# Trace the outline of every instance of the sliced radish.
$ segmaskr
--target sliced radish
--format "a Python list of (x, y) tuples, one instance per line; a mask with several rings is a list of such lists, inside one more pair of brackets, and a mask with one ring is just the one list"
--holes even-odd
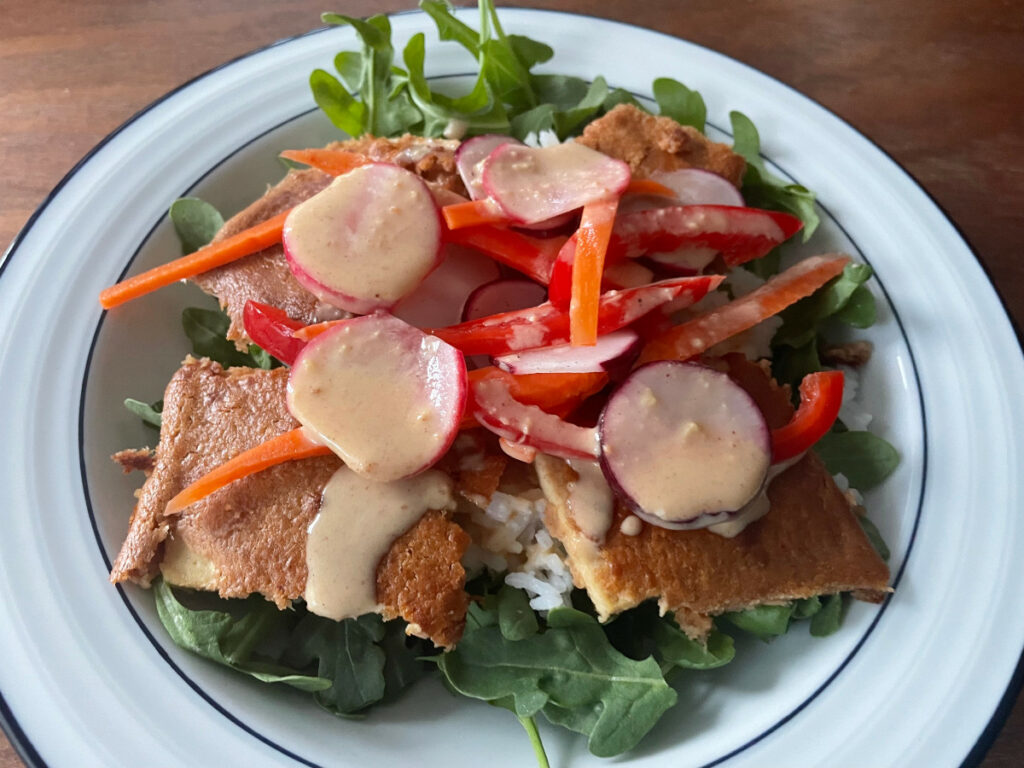
[(538, 452), (536, 448), (518, 443), (511, 442), (503, 437), (498, 437), (499, 446), (506, 455), (518, 461), (525, 463), (533, 463)]
[(599, 421), (602, 467), (608, 480), (637, 515), (655, 525), (676, 529), (705, 527), (720, 522), (744, 507), (762, 488), (771, 462), (771, 434), (760, 410), (750, 395), (725, 374), (695, 364), (664, 360), (637, 368), (609, 398)]
[(532, 281), (519, 279), (504, 279), (494, 281), (480, 286), (470, 294), (462, 309), (461, 318), (463, 322), (537, 306), (546, 301), (546, 291), (544, 287)]
[(437, 462), (446, 452), (458, 432), (467, 397), (467, 374), (462, 354), (447, 344), (387, 314), (380, 313), (344, 321), (311, 341), (296, 359), (290, 373), (287, 396), (289, 410), (296, 419), (336, 453), (355, 473), (383, 483), (416, 474)]
[(579, 373), (606, 372), (613, 377), (628, 370), (639, 354), (641, 345), (639, 336), (634, 330), (624, 329), (599, 337), (595, 346), (577, 347), (566, 345), (541, 348), (500, 356), (494, 359), (495, 365), (515, 375), (543, 373)]
[(487, 195), (496, 202), (512, 221), (525, 223), (537, 223), (577, 209), (588, 203), (622, 194), (631, 179), (628, 165), (575, 142), (568, 142), (543, 148), (534, 148), (506, 144), (498, 147), (483, 163), (482, 182)]
[(599, 451), (596, 429), (577, 426), (545, 412), (538, 407), (521, 403), (513, 398), (506, 382), (496, 377), (488, 377), (475, 382), (473, 388), (473, 414), (481, 425), (513, 444), (535, 448), (540, 451), (565, 458), (597, 458)]
[(456, 168), (472, 200), (487, 198), (481, 179), (481, 166), (490, 154), (501, 145), (510, 143), (514, 145), (523, 146), (518, 140), (508, 136), (488, 134), (471, 138), (461, 143), (455, 155)]
[(300, 284), (323, 301), (351, 312), (363, 314), (391, 307), (414, 290), (435, 267), (441, 258), (441, 223), (439, 211), (428, 188), (415, 174), (394, 165), (372, 164), (358, 168), (338, 178), (324, 190), (294, 208), (285, 221), (283, 236), (284, 250), (292, 272)]
[(744, 200), (738, 189), (723, 177), (704, 169), (689, 168), (652, 174), (651, 179), (668, 187), (676, 193), (677, 204), (686, 205), (708, 205), (745, 206)]
[(481, 286), (500, 279), (501, 271), (496, 262), (472, 249), (450, 243), (445, 248), (444, 260), (415, 290), (393, 309), (394, 316), (412, 325), (422, 328), (456, 324), (462, 320), (462, 309), (468, 298)]
[(683, 246), (673, 251), (648, 254), (647, 259), (663, 272), (678, 276), (695, 275), (708, 266), (718, 253), (717, 249), (701, 246)]

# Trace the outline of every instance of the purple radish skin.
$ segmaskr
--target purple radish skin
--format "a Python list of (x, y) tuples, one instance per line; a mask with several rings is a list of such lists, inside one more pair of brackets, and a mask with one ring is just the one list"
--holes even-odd
[(455, 154), (456, 168), (472, 200), (478, 200), (488, 197), (481, 181), (481, 167), (483, 163), (494, 150), (505, 144), (523, 146), (519, 141), (511, 137), (491, 134), (475, 136), (461, 143)]
[(641, 519), (666, 528), (697, 528), (723, 522), (739, 511), (763, 488), (771, 460), (770, 430), (752, 398), (725, 374), (693, 363), (662, 361), (644, 365), (634, 371), (609, 398), (598, 423), (602, 471), (623, 500)]
[(501, 275), (499, 266), (491, 259), (471, 249), (453, 244), (447, 244), (442, 262), (416, 289), (393, 309), (394, 316), (418, 328), (437, 328), (456, 324), (462, 321), (462, 309), (468, 299), (480, 286), (499, 280)]
[(494, 364), (514, 375), (544, 373), (587, 373), (606, 372), (614, 378), (628, 371), (639, 354), (641, 347), (640, 336), (634, 331), (625, 329), (599, 337), (595, 346), (577, 347), (566, 345), (541, 348), (495, 357)]
[(523, 279), (501, 279), (482, 285), (472, 292), (464, 304), (462, 312), (462, 322), (464, 322), (507, 312), (530, 308), (545, 303), (547, 296), (546, 289), (537, 283)]

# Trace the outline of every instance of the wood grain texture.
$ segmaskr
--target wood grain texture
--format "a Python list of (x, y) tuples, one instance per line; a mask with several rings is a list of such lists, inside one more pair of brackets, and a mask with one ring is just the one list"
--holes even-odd
[[(1014, 0), (976, 0), (969, 4), (915, 0), (892, 3), (885, 0), (783, 0), (755, 4), (745, 0), (567, 0), (563, 2), (535, 0), (528, 5), (599, 15), (657, 29), (721, 51), (775, 77), (814, 98), (873, 139), (919, 180), (962, 230), (993, 278), (1018, 323), (1024, 323), (1024, 146), (1024, 15)], [(210, 68), (250, 50), (317, 26), (323, 0), (3, 0), (0, 16), (0, 136), (0, 244), (10, 241), (50, 190), (88, 150), (130, 116), (167, 91)], [(1024, 706), (1018, 705), (982, 765), (988, 768), (1024, 765)], [(405, 9), (413, 0), (344, 0), (331, 9), (354, 15)], [(0, 768), (22, 765), (0, 736)]]

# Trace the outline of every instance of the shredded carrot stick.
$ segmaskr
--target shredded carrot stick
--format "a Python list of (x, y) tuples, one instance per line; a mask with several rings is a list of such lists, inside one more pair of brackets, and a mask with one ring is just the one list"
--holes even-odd
[(442, 213), (449, 230), (456, 230), (477, 225), (507, 222), (507, 218), (493, 201), (489, 199), (483, 199), (462, 202), (442, 207)]
[(333, 176), (340, 176), (358, 167), (374, 161), (360, 154), (338, 149), (305, 149), (303, 150), (287, 150), (281, 153), (281, 157), (313, 167)]
[(197, 275), (258, 252), (281, 241), (284, 222), (289, 210), (221, 241), (208, 245), (193, 253), (130, 278), (101, 291), (99, 298), (102, 308), (108, 309), (142, 296), (180, 280)]
[(330, 448), (310, 440), (302, 428), (298, 428), (270, 439), (238, 455), (199, 478), (171, 499), (165, 509), (165, 515), (173, 515), (235, 481), (287, 461), (331, 454)]
[(630, 182), (623, 195), (646, 195), (668, 197), (673, 198), (677, 197), (676, 191), (667, 186), (651, 179), (639, 179), (633, 178)]
[(772, 278), (752, 292), (727, 304), (665, 331), (650, 341), (644, 349), (640, 358), (641, 363), (657, 360), (686, 360), (780, 312), (797, 301), (813, 293), (842, 272), (849, 260), (848, 256), (831, 255), (808, 258)]
[(575, 346), (591, 346), (596, 343), (598, 332), (598, 315), (605, 256), (613, 229), (618, 199), (613, 199), (587, 204), (583, 208), (580, 226), (577, 235), (575, 258), (572, 268), (572, 284), (569, 310), (570, 326), (570, 345)]
[(340, 320), (332, 320), (306, 326), (292, 332), (292, 337), (308, 342), (337, 325), (346, 322), (345, 318)]

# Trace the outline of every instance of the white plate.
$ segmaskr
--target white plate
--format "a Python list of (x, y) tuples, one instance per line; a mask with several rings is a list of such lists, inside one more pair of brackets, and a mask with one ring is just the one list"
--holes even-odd
[[(174, 287), (103, 316), (94, 297), (104, 285), (175, 256), (178, 244), (164, 214), (171, 199), (194, 192), (228, 211), (239, 209), (283, 173), (275, 154), (284, 147), (323, 143), (334, 131), (313, 108), (305, 78), (354, 41), (349, 29), (333, 29), (282, 42), (206, 74), (151, 106), (108, 138), (62, 182), (11, 247), (0, 278), (1, 485), (6, 499), (0, 543), (0, 714), (31, 765), (383, 765), (401, 757), (422, 765), (530, 765), (533, 753), (509, 713), (449, 695), (431, 682), (359, 723), (334, 719), (297, 692), (259, 685), (180, 651), (164, 635), (147, 592), (109, 586), (105, 575), (126, 528), (136, 477), (123, 478), (107, 457), (116, 449), (154, 440), (119, 404), (125, 396), (155, 399), (186, 350), (177, 320), (181, 307), (200, 298), (195, 288)], [(1010, 405), (1024, 371), (1018, 343), (1000, 303), (969, 248), (922, 190), (876, 147), (832, 114), (776, 81), (711, 51), (664, 35), (604, 20), (531, 10), (502, 10), (507, 30), (547, 41), (559, 53), (544, 69), (588, 78), (603, 72), (612, 84), (648, 96), (653, 76), (673, 75), (705, 94), (713, 127), (728, 126), (727, 112), (737, 107), (752, 117), (762, 132), (765, 152), (781, 172), (817, 191), (827, 216), (813, 248), (849, 250), (874, 265), (881, 322), (867, 334), (878, 350), (862, 382), (879, 431), (901, 449), (904, 462), (867, 503), (893, 551), (895, 596), (882, 607), (855, 603), (838, 635), (816, 641), (799, 628), (771, 645), (741, 641), (736, 661), (722, 670), (682, 676), (679, 703), (629, 758), (631, 766), (956, 765), (968, 754), (992, 716), (1024, 646), (1022, 491), (1019, 479), (1024, 410)], [(542, 724), (553, 765), (591, 765), (583, 740)], [(464, 76), (474, 65), (454, 44), (433, 45), (429, 75)], [(396, 50), (420, 29), (435, 39), (430, 22), (419, 13), (393, 17)]]

